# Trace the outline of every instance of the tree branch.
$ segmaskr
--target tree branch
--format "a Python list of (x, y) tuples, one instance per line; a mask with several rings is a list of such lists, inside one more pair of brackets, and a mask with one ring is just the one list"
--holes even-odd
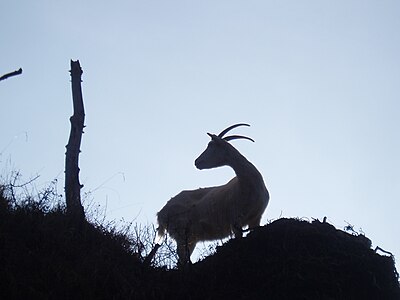
[(3, 76), (0, 77), (0, 81), (4, 80), (10, 77), (22, 74), (22, 68), (21, 68), (17, 70), (3, 75)]

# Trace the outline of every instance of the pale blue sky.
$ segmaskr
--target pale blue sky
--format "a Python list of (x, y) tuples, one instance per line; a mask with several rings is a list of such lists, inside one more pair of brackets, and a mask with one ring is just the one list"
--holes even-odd
[(229, 168), (200, 171), (195, 169), (193, 161), (205, 148), (209, 139), (205, 132), (216, 133), (235, 122), (249, 122), (252, 127), (236, 129), (238, 133), (250, 136), (256, 140), (254, 144), (244, 140), (232, 142), (262, 173), (272, 195), (262, 222), (280, 217), (327, 218), (340, 229), (348, 222), (363, 230), (373, 243), (400, 256), (399, 198), (400, 194), (399, 84), (400, 80), (400, 1), (234, 1), (39, 1), (3, 1), (0, 5), (1, 26), (0, 30), (1, 48), (0, 75), (23, 67), (23, 74), (0, 82), (1, 117), (0, 122), (0, 171), (20, 170), (26, 179), (40, 173), (37, 183), (39, 189), (57, 177), (62, 192), (65, 145), (69, 134), (69, 118), (72, 112), (69, 70), (69, 59), (79, 59), (83, 69), (83, 91), (87, 117), (81, 157), (81, 181), (85, 186), (83, 192), (90, 192), (95, 202), (106, 208), (107, 219), (135, 219), (142, 223), (155, 223), (155, 214), (170, 198), (182, 190), (226, 183), (234, 174)]

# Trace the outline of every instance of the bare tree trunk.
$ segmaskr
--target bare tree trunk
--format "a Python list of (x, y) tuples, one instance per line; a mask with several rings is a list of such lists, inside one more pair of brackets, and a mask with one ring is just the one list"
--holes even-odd
[(80, 191), (83, 186), (79, 181), (79, 172), (80, 170), (78, 164), (82, 135), (84, 126), (84, 118), (85, 118), (81, 86), (81, 76), (83, 72), (80, 65), (79, 60), (75, 61), (75, 62), (71, 60), (71, 78), (72, 86), (73, 108), (73, 114), (70, 119), (71, 125), (71, 129), (68, 143), (66, 147), (65, 174), (65, 189), (67, 212), (73, 219), (74, 223), (79, 226), (85, 219), (84, 210), (81, 201)]

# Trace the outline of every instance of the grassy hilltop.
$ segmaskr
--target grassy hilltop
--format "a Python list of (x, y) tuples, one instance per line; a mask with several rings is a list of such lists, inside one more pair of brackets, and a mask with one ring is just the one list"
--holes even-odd
[(378, 254), (370, 248), (371, 242), (365, 236), (344, 232), (327, 223), (316, 220), (309, 222), (296, 219), (279, 219), (255, 230), (242, 239), (231, 240), (218, 248), (214, 254), (197, 263), (180, 270), (145, 264), (139, 250), (147, 247), (126, 231), (89, 221), (77, 229), (71, 224), (62, 205), (51, 205), (48, 195), (38, 200), (30, 198), (16, 199), (4, 184), (0, 189), (0, 299), (7, 299), (140, 299), (400, 299), (399, 279), (392, 257)]

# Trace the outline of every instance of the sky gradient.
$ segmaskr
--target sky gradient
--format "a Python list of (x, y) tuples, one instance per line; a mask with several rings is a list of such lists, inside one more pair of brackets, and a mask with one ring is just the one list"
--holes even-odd
[(3, 177), (18, 169), (27, 180), (39, 174), (36, 185), (39, 190), (57, 178), (60, 194), (63, 190), (65, 149), (69, 134), (72, 104), (69, 69), (70, 59), (79, 59), (84, 72), (82, 85), (86, 115), (86, 127), (80, 155), (81, 180), (87, 205), (99, 205), (109, 219), (155, 223), (155, 215), (170, 198), (182, 190), (224, 184), (235, 174), (228, 168), (198, 171), (193, 162), (210, 141), (205, 132), (217, 133), (233, 123), (246, 122), (252, 126), (239, 128), (234, 132), (252, 137), (256, 143), (243, 140), (233, 141), (233, 145), (259, 169), (271, 194), (271, 199), (261, 223), (281, 217), (324, 218), (341, 229), (349, 223), (372, 239), (373, 244), (400, 256), (399, 198), (400, 192), (399, 86), (400, 82), (400, 2), (396, 1), (87, 1), (3, 1), (0, 5), (1, 26), (0, 75), (23, 68), (23, 74), (0, 82), (1, 117), (0, 122), (0, 170)]

